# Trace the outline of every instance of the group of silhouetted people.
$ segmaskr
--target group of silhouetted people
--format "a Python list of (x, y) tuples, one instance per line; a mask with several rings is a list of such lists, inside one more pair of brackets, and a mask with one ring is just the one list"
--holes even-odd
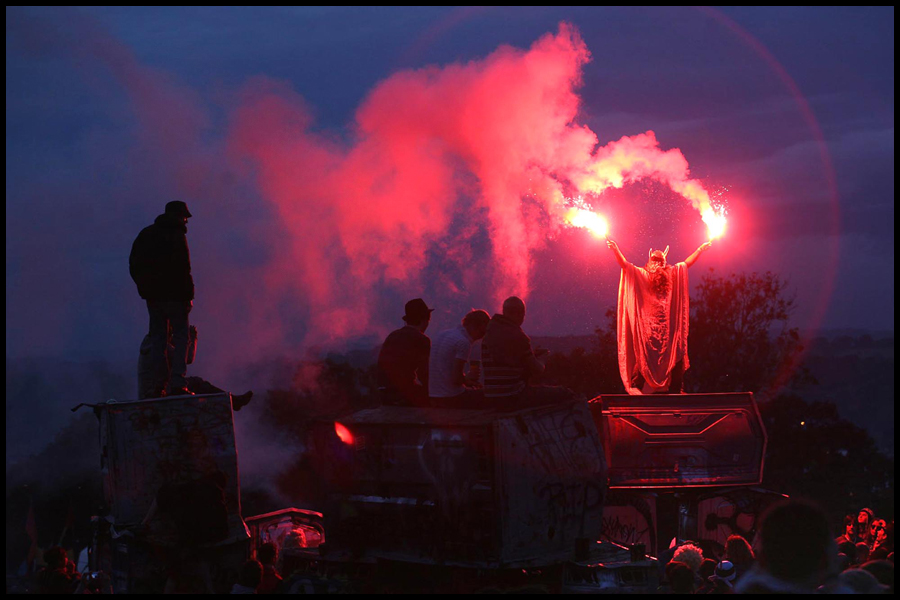
[[(502, 312), (491, 317), (486, 310), (472, 310), (463, 317), (460, 324), (437, 334), (433, 342), (425, 333), (430, 323), (432, 309), (420, 298), (406, 302), (403, 319), (407, 325), (390, 333), (381, 348), (377, 363), (380, 389), (383, 404), (412, 407), (481, 408), (503, 405), (511, 407), (559, 400), (575, 396), (566, 388), (534, 385), (534, 379), (545, 370), (540, 358), (546, 351), (533, 349), (530, 338), (522, 330), (526, 312), (525, 302), (514, 296), (503, 301)], [(481, 339), (481, 360), (471, 358), (472, 346)]]
[[(432, 311), (421, 298), (406, 303), (405, 326), (391, 333), (384, 342), (378, 361), (379, 379), (384, 403), (397, 405), (462, 407), (482, 405), (484, 401), (527, 404), (545, 402), (572, 397), (567, 389), (533, 385), (533, 381), (545, 368), (524, 330), (525, 303), (514, 295), (503, 302), (502, 312), (491, 317), (485, 310), (473, 310), (463, 318), (460, 326), (438, 333), (433, 344), (426, 334)], [(139, 364), (139, 399), (222, 391), (200, 378), (187, 378), (187, 365), (191, 363), (196, 349), (197, 330), (188, 323), (195, 293), (186, 234), (188, 219), (193, 217), (184, 201), (167, 202), (164, 213), (136, 236), (129, 259), (129, 269), (141, 297), (146, 300), (149, 317), (149, 331), (141, 346)], [(614, 241), (607, 241), (622, 269), (619, 295), (618, 324), (620, 373), (628, 393), (681, 393), (684, 372), (689, 366), (687, 351), (687, 270), (710, 245), (707, 241), (684, 261), (673, 266), (666, 263), (668, 251), (652, 250), (646, 267), (638, 267), (628, 262)], [(482, 338), (482, 360), (469, 360), (472, 344)], [(236, 410), (250, 399), (247, 394), (235, 403)]]

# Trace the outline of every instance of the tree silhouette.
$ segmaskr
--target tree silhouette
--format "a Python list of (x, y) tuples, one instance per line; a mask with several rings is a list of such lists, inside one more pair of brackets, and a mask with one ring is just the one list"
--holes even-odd
[(691, 300), (691, 314), (689, 344), (690, 367), (685, 376), (686, 392), (727, 392), (750, 391), (767, 397), (781, 386), (799, 377), (802, 381), (806, 372), (797, 369), (797, 359), (802, 348), (797, 328), (789, 327), (789, 318), (795, 307), (794, 298), (787, 295), (787, 282), (775, 273), (740, 273), (718, 278), (712, 269), (702, 278)]
[[(785, 280), (773, 273), (743, 273), (720, 277), (711, 270), (702, 279), (692, 300), (689, 347), (691, 366), (686, 375), (686, 389), (696, 392), (728, 392), (749, 391), (756, 394), (769, 438), (764, 476), (765, 487), (790, 495), (811, 498), (820, 503), (837, 523), (845, 513), (858, 511), (863, 505), (874, 507), (879, 514), (893, 514), (893, 460), (879, 451), (870, 434), (842, 417), (832, 402), (807, 402), (803, 396), (809, 394), (816, 383), (800, 360), (802, 349), (797, 329), (789, 326), (789, 319), (796, 307)], [(860, 338), (859, 342), (871, 345), (872, 340)]]
[(551, 354), (547, 359), (545, 371), (541, 378), (541, 383), (564, 386), (589, 399), (602, 394), (621, 394), (625, 393), (618, 371), (615, 320), (615, 309), (606, 312), (608, 326), (596, 328), (594, 342), (589, 349), (578, 347), (569, 353)]
[(835, 405), (829, 402), (807, 402), (796, 394), (788, 392), (759, 404), (769, 439), (764, 476), (764, 486), (783, 493), (814, 499), (830, 514), (833, 523), (838, 524), (844, 514), (855, 513), (864, 506), (873, 508), (880, 517), (893, 518), (894, 462), (878, 449), (870, 434), (840, 416)]

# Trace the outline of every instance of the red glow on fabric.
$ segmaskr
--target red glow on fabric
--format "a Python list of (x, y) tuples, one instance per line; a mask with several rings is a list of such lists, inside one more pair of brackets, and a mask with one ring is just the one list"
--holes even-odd
[(354, 441), (354, 437), (347, 427), (338, 422), (335, 422), (335, 431), (340, 440), (345, 444), (352, 445)]

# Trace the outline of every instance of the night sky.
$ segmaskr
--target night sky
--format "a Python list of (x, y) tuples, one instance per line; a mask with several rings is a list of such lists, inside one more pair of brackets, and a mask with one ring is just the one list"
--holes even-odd
[[(8, 357), (53, 356), (115, 360), (134, 357), (147, 327), (146, 309), (127, 273), (131, 241), (172, 199), (185, 200), (193, 214), (188, 233), (197, 292), (192, 319), (201, 331), (197, 367), (211, 372), (266, 356), (299, 355), (306, 349), (376, 342), (400, 321), (405, 300), (419, 296), (435, 308), (433, 330), (449, 327), (471, 307), (498, 311), (497, 295), (513, 289), (491, 250), (483, 175), (463, 167), (426, 173), (397, 209), (365, 200), (386, 184), (403, 197), (402, 181), (385, 184), (370, 167), (390, 160), (359, 141), (376, 127), (402, 133), (418, 116), (391, 95), (423, 82), (444, 82), (447, 98), (426, 100), (428, 114), (454, 114), (454, 82), (505, 56), (517, 61), (539, 40), (572, 25), (591, 55), (573, 89), (580, 100), (573, 122), (594, 132), (601, 144), (653, 130), (662, 150), (679, 148), (690, 165), (690, 174), (727, 202), (730, 229), (690, 272), (694, 283), (709, 266), (719, 273), (772, 270), (788, 280), (799, 307), (791, 323), (805, 331), (845, 328), (894, 331), (894, 77), (893, 8), (529, 8), (463, 9), (441, 8), (101, 8), (82, 9), (6, 8), (6, 349)], [(583, 231), (550, 228), (546, 236), (528, 241), (525, 331), (533, 335), (590, 333), (615, 302), (619, 270), (607, 247)], [(705, 240), (705, 229), (688, 202), (657, 182), (639, 182), (593, 199), (610, 216), (612, 233), (629, 259), (643, 265), (648, 248), (671, 246), (670, 258), (681, 260)], [(478, 110), (504, 118), (523, 109), (502, 90), (486, 85)], [(440, 136), (422, 152), (441, 152), (449, 164), (484, 164), (491, 153), (471, 159), (446, 150), (453, 145)], [(508, 155), (522, 143), (498, 138), (483, 142)], [(422, 157), (407, 156), (384, 172), (398, 174)], [(541, 124), (522, 121), (520, 134), (540, 130)]]

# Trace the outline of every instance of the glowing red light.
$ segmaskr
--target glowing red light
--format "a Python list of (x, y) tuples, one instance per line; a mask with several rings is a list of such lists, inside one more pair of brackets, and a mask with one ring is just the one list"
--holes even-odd
[(343, 425), (338, 422), (335, 422), (335, 431), (337, 435), (343, 443), (348, 444), (353, 444), (354, 439), (352, 433)]

